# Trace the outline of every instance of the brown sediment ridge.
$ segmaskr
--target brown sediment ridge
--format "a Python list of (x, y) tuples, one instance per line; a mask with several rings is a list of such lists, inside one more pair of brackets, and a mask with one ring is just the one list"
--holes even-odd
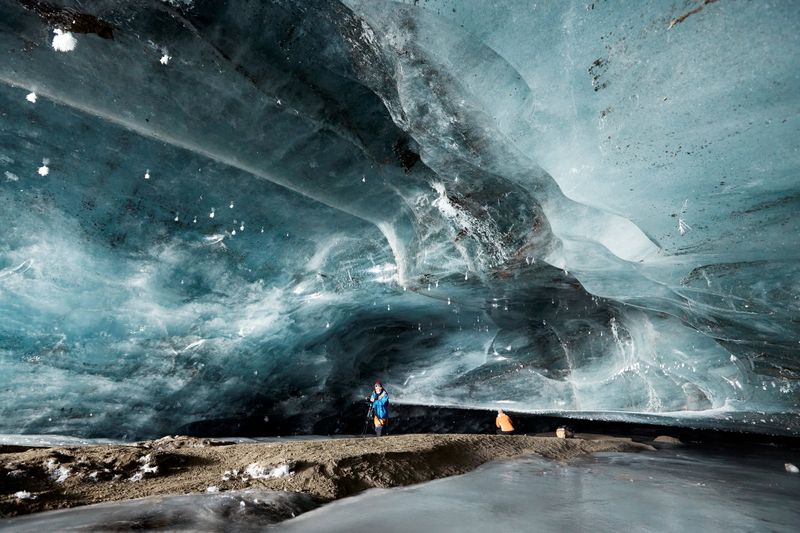
[(603, 437), (560, 439), (554, 437), (434, 434), (420, 434), (370, 438), (307, 440), (261, 443), (228, 443), (188, 437), (170, 437), (128, 445), (110, 445), (21, 449), (17, 447), (0, 449), (0, 518), (47, 510), (155, 495), (195, 493), (211, 490), (224, 491), (257, 488), (307, 493), (323, 502), (347, 496), (369, 488), (402, 486), (465, 473), (489, 461), (531, 454), (559, 461), (597, 452), (653, 450), (650, 446), (621, 438)]

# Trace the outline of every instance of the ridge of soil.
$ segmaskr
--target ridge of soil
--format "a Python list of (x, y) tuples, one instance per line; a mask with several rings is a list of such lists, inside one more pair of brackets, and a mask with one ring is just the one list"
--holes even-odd
[(600, 436), (566, 439), (525, 435), (414, 434), (371, 438), (355, 438), (256, 443), (228, 443), (190, 437), (170, 437), (128, 445), (109, 445), (41, 448), (7, 447), (0, 449), (0, 518), (48, 510), (155, 495), (224, 491), (257, 488), (307, 493), (321, 502), (327, 502), (375, 487), (387, 488), (408, 485), (468, 472), (489, 461), (534, 453), (548, 459), (565, 460), (597, 452), (631, 452), (655, 449), (629, 439)]

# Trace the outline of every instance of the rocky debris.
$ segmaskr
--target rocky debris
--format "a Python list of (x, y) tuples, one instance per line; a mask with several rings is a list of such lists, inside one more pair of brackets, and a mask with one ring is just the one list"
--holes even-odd
[[(565, 459), (600, 451), (640, 451), (654, 448), (628, 440), (604, 437), (563, 439), (549, 437), (477, 435), (438, 435), (428, 434), (385, 437), (233, 444), (186, 437), (168, 437), (127, 446), (117, 445), (29, 449), (21, 452), (0, 454), (0, 517), (101, 502), (164, 494), (218, 492), (254, 488), (307, 493), (316, 501), (329, 501), (375, 487), (387, 488), (412, 484), (467, 472), (486, 462), (531, 453), (554, 459)], [(31, 495), (23, 498), (20, 493)]]
[(660, 435), (654, 439), (654, 443), (664, 444), (677, 445), (681, 445), (683, 444), (681, 440), (675, 437), (664, 435)]
[(574, 438), (575, 434), (573, 429), (567, 426), (561, 426), (556, 429), (556, 436), (561, 439)]
[(202, 448), (216, 446), (223, 446), (233, 444), (232, 442), (218, 441), (207, 439), (185, 436), (179, 436), (166, 436), (156, 440), (139, 442), (135, 444), (140, 447), (170, 450), (178, 449), (186, 447), (193, 448)]

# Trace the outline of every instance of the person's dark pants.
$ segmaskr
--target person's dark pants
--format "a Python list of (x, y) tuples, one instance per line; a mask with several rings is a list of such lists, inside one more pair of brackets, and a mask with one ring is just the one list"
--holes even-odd
[(507, 431), (507, 432), (500, 429), (496, 429), (496, 434), (501, 435), (510, 435), (514, 433), (514, 431)]
[(388, 419), (380, 419), (376, 416), (374, 419), (375, 431), (376, 437), (381, 437), (384, 432), (388, 435), (388, 430), (387, 426), (388, 422)]

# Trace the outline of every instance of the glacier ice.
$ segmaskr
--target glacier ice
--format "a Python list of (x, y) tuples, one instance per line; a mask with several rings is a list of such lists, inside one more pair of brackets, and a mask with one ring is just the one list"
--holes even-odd
[[(800, 7), (790, 3), (720, 1), (686, 17), (691, 8), (655, 0), (622, 6), (600, 2), (363, 1), (96, 1), (0, 1), (0, 152), (0, 356), (0, 432), (139, 438), (172, 433), (190, 422), (265, 413), (291, 417), (305, 432), (337, 413), (378, 373), (398, 402), (574, 413), (622, 419), (656, 416), (678, 425), (700, 419), (729, 428), (796, 434), (800, 429), (798, 168)], [(52, 39), (71, 35), (69, 54)]]

